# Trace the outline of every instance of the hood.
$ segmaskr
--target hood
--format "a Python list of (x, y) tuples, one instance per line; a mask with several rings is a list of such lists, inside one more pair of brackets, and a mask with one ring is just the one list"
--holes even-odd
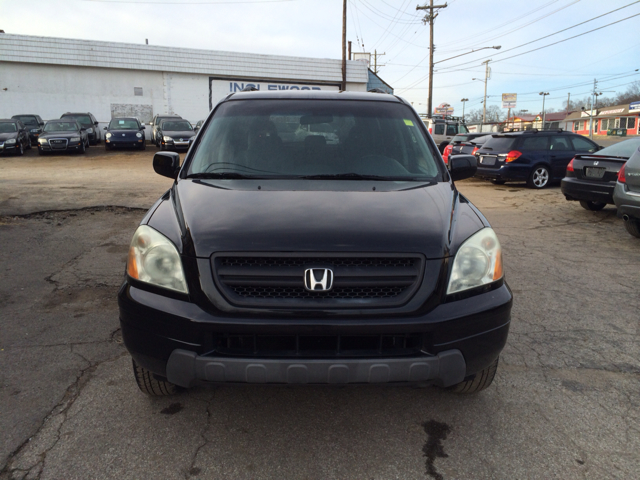
[(18, 134), (18, 132), (9, 132), (7, 133), (0, 133), (0, 141), (4, 142), (6, 140), (10, 139), (17, 138)]
[(185, 142), (186, 141), (190, 138), (194, 136), (196, 134), (195, 132), (191, 130), (192, 131), (164, 131), (162, 132), (164, 136), (166, 136), (170, 137), (174, 139), (178, 139), (183, 138)]
[(39, 138), (65, 138), (75, 136), (80, 136), (80, 132), (78, 131), (61, 131), (59, 132), (43, 132), (40, 136)]
[[(440, 258), (450, 255), (452, 245), (460, 235), (451, 233), (452, 224), (465, 225), (460, 229), (464, 238), (484, 226), (482, 222), (464, 199), (460, 202), (456, 191), (446, 182), (412, 189), (396, 190), (372, 190), (373, 182), (333, 182), (341, 185), (335, 190), (310, 190), (315, 182), (296, 182), (296, 190), (273, 188), (270, 182), (258, 189), (259, 181), (214, 181), (180, 180), (175, 187), (185, 226), (192, 240), (196, 257), (208, 257), (215, 252), (279, 252), (290, 251), (313, 252), (375, 252), (422, 253), (428, 258)], [(230, 188), (242, 184), (244, 188)]]

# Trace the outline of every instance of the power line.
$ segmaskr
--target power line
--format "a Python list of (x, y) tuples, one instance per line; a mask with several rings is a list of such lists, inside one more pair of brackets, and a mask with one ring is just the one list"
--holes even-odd
[[(581, 25), (610, 14), (638, 3), (638, 0), (632, 3), (598, 16), (559, 31), (508, 49), (492, 55), (493, 56), (497, 56), (521, 47), (558, 34)], [(639, 13), (596, 28), (568, 38), (534, 49), (494, 61), (495, 63), (519, 56), (567, 41), (607, 27), (621, 22), (640, 15)], [(449, 67), (445, 67), (448, 69), (466, 65), (470, 63), (474, 63), (474, 60)]]
[(165, 2), (150, 0), (81, 0), (86, 2), (103, 3), (115, 3), (138, 4), (172, 5), (195, 4), (193, 5), (204, 4), (260, 4), (298, 1), (300, 0), (240, 0), (236, 1), (222, 0), (218, 1), (214, 0), (192, 1), (187, 0), (185, 1), (173, 1)]

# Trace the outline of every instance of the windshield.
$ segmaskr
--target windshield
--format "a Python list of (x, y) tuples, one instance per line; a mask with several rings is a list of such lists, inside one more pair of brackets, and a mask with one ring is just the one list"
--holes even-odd
[(181, 120), (183, 121), (166, 121), (162, 122), (161, 127), (163, 131), (179, 131), (192, 130), (191, 124), (187, 121)]
[(363, 101), (308, 100), (277, 100), (228, 101), (219, 107), (196, 148), (189, 169), (189, 174), (228, 173), (266, 177), (337, 176), (354, 179), (363, 176), (372, 176), (395, 180), (435, 180), (440, 177), (439, 169), (418, 119), (410, 108), (399, 103)]
[(70, 119), (74, 119), (80, 124), (84, 126), (89, 126), (93, 124), (89, 115), (66, 115), (61, 118)]
[(6, 122), (8, 123), (0, 123), (0, 133), (9, 133), (16, 132), (17, 130), (16, 126), (14, 123), (10, 123)]
[(461, 124), (459, 125), (458, 126), (458, 132), (461, 133), (469, 133), (469, 131), (465, 124)]
[(619, 143), (612, 145), (601, 150), (596, 152), (595, 155), (602, 156), (612, 156), (629, 158), (640, 146), (640, 138), (636, 138), (623, 141)]
[(29, 125), (30, 126), (38, 126), (38, 123), (35, 117), (31, 116), (16, 116), (11, 118), (13, 118), (19, 119), (25, 126)]
[(62, 121), (51, 121), (46, 124), (44, 128), (44, 132), (56, 132), (71, 131), (75, 131), (80, 130), (76, 122)]
[(140, 128), (137, 121), (134, 119), (113, 119), (110, 123), (108, 129), (111, 130), (137, 130)]

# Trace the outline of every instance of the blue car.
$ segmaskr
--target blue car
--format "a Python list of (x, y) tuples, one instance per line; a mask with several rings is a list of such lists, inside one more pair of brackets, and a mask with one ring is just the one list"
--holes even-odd
[(146, 148), (145, 136), (144, 131), (146, 127), (135, 117), (116, 117), (111, 120), (108, 127), (103, 128), (107, 131), (105, 135), (105, 150), (111, 150), (114, 148), (134, 148), (142, 150)]
[(551, 130), (539, 131), (534, 129), (522, 132), (511, 132), (492, 135), (475, 154), (478, 161), (478, 168), (475, 176), (488, 179), (497, 184), (503, 184), (508, 181), (525, 181), (530, 188), (539, 189), (546, 187), (552, 182), (562, 180), (568, 164), (576, 154), (584, 154), (593, 153), (603, 148), (590, 140), (580, 135), (560, 130)]

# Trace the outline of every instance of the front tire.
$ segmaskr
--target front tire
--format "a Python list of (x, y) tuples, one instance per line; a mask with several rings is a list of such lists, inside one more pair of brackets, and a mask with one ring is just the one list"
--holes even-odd
[(167, 381), (160, 380), (156, 379), (152, 372), (139, 365), (132, 359), (134, 375), (137, 385), (142, 392), (151, 396), (167, 396), (175, 394), (179, 391), (179, 387)]
[(527, 185), (529, 188), (540, 189), (544, 188), (549, 185), (550, 179), (550, 173), (548, 168), (542, 165), (536, 165), (527, 180)]
[(20, 142), (18, 142), (18, 146), (17, 155), (19, 156), (23, 156), (24, 154), (24, 147), (22, 143)]
[(44, 156), (48, 154), (48, 152), (46, 152), (40, 148), (38, 148), (38, 153), (40, 156)]
[(598, 211), (603, 209), (606, 205), (606, 203), (600, 202), (586, 201), (582, 200), (578, 203), (585, 209), (591, 211)]
[(85, 154), (86, 152), (86, 146), (84, 142), (81, 142), (81, 146), (79, 152), (81, 154)]
[(628, 233), (635, 237), (640, 238), (640, 220), (630, 218), (630, 219), (624, 222), (626, 230), (628, 231)]
[(443, 142), (438, 146), (438, 148), (441, 154), (443, 154), (444, 150), (446, 147), (451, 142), (445, 142), (447, 141)]
[(499, 360), (499, 356), (493, 363), (486, 368), (475, 374), (473, 378), (464, 381), (451, 387), (450, 390), (455, 393), (466, 394), (473, 394), (485, 389), (491, 385), (496, 374)]

